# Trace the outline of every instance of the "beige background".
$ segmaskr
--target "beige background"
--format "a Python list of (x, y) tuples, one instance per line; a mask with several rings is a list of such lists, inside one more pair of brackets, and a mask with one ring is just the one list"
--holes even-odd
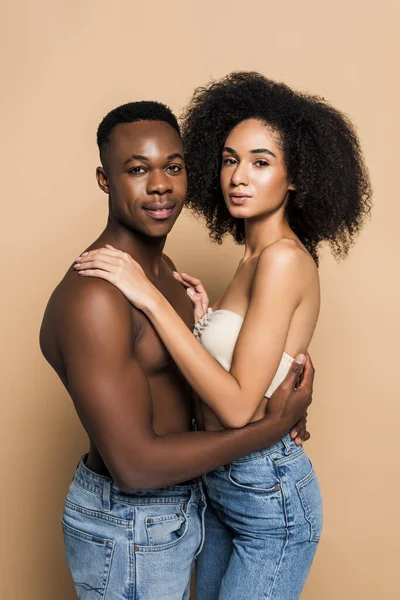
[[(2, 221), (1, 250), (1, 381), (1, 519), (0, 596), (9, 600), (67, 600), (75, 598), (63, 554), (60, 521), (63, 499), (77, 460), (87, 443), (67, 394), (38, 351), (38, 331), (46, 299), (72, 260), (102, 229), (106, 216), (106, 198), (97, 188), (94, 175), (98, 162), (94, 132), (103, 115), (117, 105), (132, 100), (159, 99), (179, 112), (196, 86), (234, 70), (253, 69), (293, 86), (319, 93), (350, 115), (358, 126), (375, 191), (374, 215), (349, 260), (339, 266), (327, 255), (320, 266), (323, 295), (322, 312), (312, 349), (317, 375), (310, 425), (313, 436), (307, 447), (319, 474), (325, 502), (325, 532), (303, 596), (304, 600), (393, 599), (399, 597), (398, 461), (397, 452), (400, 426), (398, 362), (398, 263), (399, 259), (398, 142), (398, 51), (399, 5), (390, 1), (353, 0), (285, 2), (204, 0), (164, 2), (65, 0), (1, 2), (2, 109), (1, 113)], [(213, 298), (221, 293), (240, 255), (240, 249), (227, 242), (222, 248), (208, 244), (205, 228), (184, 214), (170, 237), (168, 248), (179, 268), (202, 277)]]

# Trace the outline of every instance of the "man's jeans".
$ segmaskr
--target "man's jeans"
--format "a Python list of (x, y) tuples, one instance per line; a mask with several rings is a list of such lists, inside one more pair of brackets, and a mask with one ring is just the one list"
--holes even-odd
[(94, 473), (85, 466), (83, 457), (78, 466), (66, 497), (63, 518), (63, 528), (67, 559), (78, 598), (86, 600), (185, 600), (189, 598), (191, 572), (195, 558), (203, 545), (205, 501), (201, 483), (194, 481), (192, 485), (178, 485), (155, 490), (126, 493), (117, 488), (111, 479)]
[(213, 471), (204, 476), (208, 507), (206, 513), (206, 535), (203, 549), (197, 560), (196, 581), (196, 600), (297, 600), (300, 596), (313, 559), (322, 530), (322, 504), (318, 482), (312, 466), (302, 447), (297, 447), (287, 434), (281, 441), (270, 447), (251, 454)]

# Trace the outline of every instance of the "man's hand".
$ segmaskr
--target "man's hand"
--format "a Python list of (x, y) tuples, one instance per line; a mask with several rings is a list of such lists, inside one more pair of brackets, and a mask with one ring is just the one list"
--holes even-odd
[(266, 413), (279, 419), (287, 418), (289, 422), (290, 432), (291, 437), (297, 445), (301, 445), (305, 441), (309, 439), (310, 435), (306, 428), (307, 418), (307, 410), (312, 401), (313, 382), (315, 373), (309, 354), (307, 354), (304, 361), (304, 355), (299, 355), (293, 363), (285, 379), (272, 395), (267, 404)]
[(305, 415), (298, 421), (290, 431), (290, 435), (292, 439), (296, 445), (301, 445), (311, 437), (310, 433), (306, 430), (307, 422), (307, 418), (308, 412), (306, 411)]

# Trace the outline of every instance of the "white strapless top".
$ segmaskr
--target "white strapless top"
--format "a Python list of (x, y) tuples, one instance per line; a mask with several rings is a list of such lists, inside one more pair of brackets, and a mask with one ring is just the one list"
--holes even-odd
[[(230, 370), (234, 350), (243, 322), (243, 318), (236, 313), (231, 311), (222, 309), (213, 311), (210, 307), (202, 318), (195, 324), (193, 332), (196, 337), (204, 347), (218, 362), (226, 371)], [(284, 351), (277, 370), (273, 379), (268, 389), (264, 395), (269, 398), (285, 378), (294, 359)]]

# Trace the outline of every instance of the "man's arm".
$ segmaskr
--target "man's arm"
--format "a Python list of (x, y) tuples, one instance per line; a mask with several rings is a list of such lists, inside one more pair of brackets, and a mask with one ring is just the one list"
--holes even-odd
[(193, 478), (250, 452), (278, 441), (302, 415), (310, 401), (312, 382), (311, 366), (301, 388), (293, 392), (294, 383), (301, 367), (294, 368), (280, 392), (282, 398), (271, 405), (276, 410), (267, 411), (266, 419), (242, 429), (219, 432), (192, 432), (160, 436), (155, 433), (152, 426), (152, 403), (147, 379), (134, 355), (130, 307), (120, 293), (106, 284), (98, 282), (96, 286), (87, 286), (84, 293), (65, 308), (60, 343), (66, 369), (68, 388), (83, 424), (99, 451), (117, 485), (125, 490), (158, 488)]

